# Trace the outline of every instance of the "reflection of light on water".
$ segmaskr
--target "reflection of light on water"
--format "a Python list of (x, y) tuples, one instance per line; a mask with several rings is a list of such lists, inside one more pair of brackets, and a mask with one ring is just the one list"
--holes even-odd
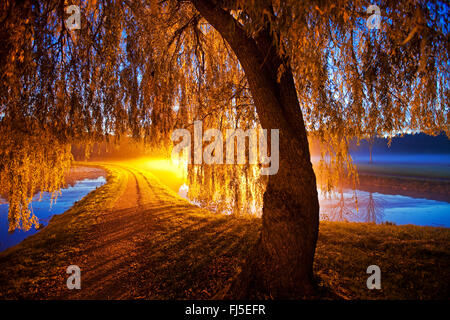
[(189, 186), (185, 183), (179, 187), (178, 195), (187, 200), (192, 204), (198, 206), (198, 207), (202, 207), (202, 204), (198, 201), (189, 199), (188, 194), (189, 190)]
[(172, 157), (170, 161), (172, 165), (176, 168), (176, 172), (179, 177), (183, 179), (186, 179), (188, 170), (188, 160), (187, 156), (181, 156), (177, 158), (176, 157)]
[[(232, 215), (235, 211), (229, 206), (221, 206), (220, 201), (212, 201), (207, 204), (203, 203), (200, 201), (194, 199), (190, 199), (188, 196), (189, 190), (189, 186), (185, 183), (180, 186), (178, 191), (178, 195), (187, 200), (192, 204), (196, 205), (196, 206), (204, 208), (213, 212), (222, 214), (227, 215)], [(262, 208), (260, 208), (255, 204), (254, 200), (253, 203), (249, 205), (249, 210), (250, 214), (255, 215), (253, 216), (261, 217), (262, 212)]]
[(450, 203), (446, 202), (425, 199), (415, 198), (399, 195), (391, 195), (379, 193), (370, 193), (359, 190), (357, 192), (359, 212), (356, 209), (353, 190), (345, 190), (343, 193), (343, 199), (339, 199), (339, 195), (328, 198), (319, 196), (320, 208), (320, 216), (321, 220), (328, 220), (356, 222), (373, 222), (378, 223), (389, 222), (393, 222), (399, 225), (410, 224), (428, 226), (437, 226), (450, 227), (450, 220), (448, 215)]
[[(435, 226), (450, 227), (450, 220), (448, 215), (450, 203), (424, 199), (420, 199), (397, 195), (390, 195), (379, 193), (370, 193), (359, 190), (346, 190), (342, 193), (327, 194), (319, 191), (320, 213), (320, 219), (323, 220), (357, 222), (372, 222), (376, 223), (393, 222), (399, 225), (410, 224), (428, 226)], [(221, 213), (227, 215), (231, 215), (234, 211), (229, 207), (224, 207), (215, 202), (206, 204), (195, 200), (188, 199), (189, 186), (184, 183), (179, 189), (178, 194), (193, 204), (211, 211)], [(251, 213), (260, 217), (262, 213), (262, 208), (252, 203), (249, 207)], [(358, 207), (355, 201), (356, 194), (358, 201)]]
[(180, 186), (178, 193), (180, 196), (188, 200), (189, 200), (187, 195), (188, 195), (189, 188), (184, 182), (184, 184)]

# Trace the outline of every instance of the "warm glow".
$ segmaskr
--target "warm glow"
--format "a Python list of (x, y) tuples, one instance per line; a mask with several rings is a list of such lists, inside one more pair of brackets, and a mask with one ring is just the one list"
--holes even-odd
[(171, 189), (177, 193), (178, 193), (180, 187), (186, 182), (187, 174), (187, 160), (185, 163), (184, 161), (174, 162), (170, 159), (164, 158), (152, 158), (146, 157), (133, 160), (126, 161), (120, 162), (122, 163), (151, 173)]
[(145, 160), (145, 164), (146, 166), (149, 170), (166, 171), (174, 173), (178, 178), (183, 179), (185, 178), (186, 174), (186, 172), (181, 162), (179, 163), (174, 163), (169, 159), (153, 159), (149, 160)]

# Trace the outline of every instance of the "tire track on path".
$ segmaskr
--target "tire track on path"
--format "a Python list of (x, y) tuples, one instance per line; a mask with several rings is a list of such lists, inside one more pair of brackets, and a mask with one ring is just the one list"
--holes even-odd
[(62, 298), (75, 299), (120, 299), (130, 294), (126, 279), (118, 280), (119, 275), (125, 275), (129, 276), (132, 269), (134, 253), (139, 234), (145, 232), (145, 216), (142, 209), (144, 205), (142, 179), (131, 169), (122, 166), (114, 165), (118, 168), (127, 172), (127, 186), (112, 208), (103, 214), (98, 224), (93, 227), (91, 240), (85, 243), (82, 256), (77, 263), (82, 271), (82, 290), (76, 290), (63, 294)]

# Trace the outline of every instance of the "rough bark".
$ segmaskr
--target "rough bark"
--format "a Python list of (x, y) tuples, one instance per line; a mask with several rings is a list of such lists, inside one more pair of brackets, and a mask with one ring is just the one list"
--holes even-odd
[[(255, 104), (260, 122), (264, 129), (280, 129), (280, 164), (278, 173), (270, 177), (264, 197), (261, 237), (256, 249), (251, 253), (239, 279), (232, 288), (232, 298), (297, 298), (308, 297), (313, 291), (313, 260), (318, 233), (319, 209), (315, 175), (312, 168), (306, 131), (296, 92), (293, 76), (284, 57), (279, 57), (274, 47), (268, 30), (262, 30), (253, 38), (249, 36), (238, 22), (226, 11), (207, 0), (192, 0), (193, 4), (203, 16), (226, 40), (238, 58), (245, 72)], [(286, 70), (278, 83), (277, 78), (278, 68), (284, 62)]]

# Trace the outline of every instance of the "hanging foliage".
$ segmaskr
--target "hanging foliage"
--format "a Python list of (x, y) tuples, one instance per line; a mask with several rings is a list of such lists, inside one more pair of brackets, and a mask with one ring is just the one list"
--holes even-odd
[[(0, 3), (0, 78), (0, 126), (1, 132), (0, 169), (1, 187), (10, 202), (10, 229), (30, 227), (37, 220), (30, 217), (29, 203), (35, 191), (56, 191), (62, 184), (62, 174), (70, 165), (70, 144), (91, 145), (111, 138), (132, 137), (153, 146), (166, 148), (172, 146), (170, 135), (175, 128), (189, 128), (195, 120), (204, 120), (204, 129), (257, 128), (260, 123), (243, 69), (227, 42), (201, 15), (189, 1), (77, 1), (81, 14), (81, 29), (69, 30), (65, 23), (67, 1), (6, 1)], [(381, 29), (367, 29), (367, 3), (363, 1), (255, 1), (217, 1), (225, 12), (230, 13), (251, 37), (257, 39), (264, 32), (270, 32), (271, 46), (284, 60), (278, 70), (272, 70), (279, 80), (288, 69), (292, 70), (302, 113), (310, 136), (322, 145), (322, 159), (317, 173), (323, 190), (332, 190), (339, 180), (349, 175), (356, 179), (348, 148), (349, 140), (400, 133), (409, 130), (435, 134), (443, 130), (449, 135), (449, 54), (448, 5), (438, 1), (393, 2), (379, 1), (382, 10)], [(266, 182), (253, 165), (232, 168), (225, 166), (193, 166), (189, 168), (190, 192), (192, 198), (229, 212), (254, 212), (261, 207)]]

